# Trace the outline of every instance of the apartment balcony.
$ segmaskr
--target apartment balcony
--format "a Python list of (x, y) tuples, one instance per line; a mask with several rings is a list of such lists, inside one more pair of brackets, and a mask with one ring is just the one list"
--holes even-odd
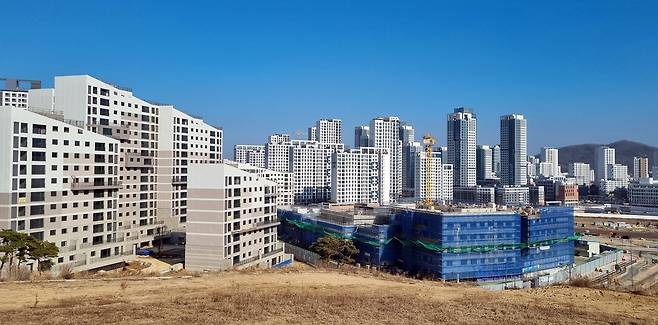
[(71, 190), (92, 190), (115, 189), (119, 189), (123, 186), (121, 181), (104, 181), (82, 182), (71, 182)]
[(139, 236), (137, 235), (133, 235), (135, 236), (130, 236), (126, 237), (126, 241), (134, 241), (139, 239)]
[(278, 248), (277, 248), (267, 253), (264, 253), (261, 257), (261, 258), (265, 258), (270, 256), (278, 254), (284, 251), (284, 248), (282, 247)]
[(233, 231), (233, 234), (241, 234), (247, 232), (259, 230), (276, 226), (280, 225), (280, 222), (275, 217), (274, 219), (267, 221), (260, 222), (251, 224), (251, 225), (248, 224), (241, 227), (245, 227), (247, 228), (243, 228)]
[(185, 176), (181, 177), (172, 177), (172, 184), (175, 185), (187, 184), (187, 177)]
[(234, 267), (236, 267), (244, 265), (258, 260), (259, 258), (259, 256), (253, 256), (255, 257), (246, 258), (248, 259), (241, 260), (238, 262), (233, 264)]

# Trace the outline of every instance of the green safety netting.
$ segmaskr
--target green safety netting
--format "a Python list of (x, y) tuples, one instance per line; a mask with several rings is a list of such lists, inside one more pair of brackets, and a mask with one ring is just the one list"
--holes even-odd
[(325, 228), (312, 223), (284, 218), (286, 222), (300, 229), (310, 231), (343, 239), (349, 239), (373, 246), (380, 247), (388, 245), (391, 241), (395, 240), (406, 246), (412, 245), (436, 252), (457, 253), (489, 252), (500, 250), (532, 248), (545, 246), (572, 241), (580, 239), (581, 235), (577, 234), (557, 239), (537, 241), (525, 243), (511, 244), (502, 244), (482, 245), (458, 247), (443, 247), (437, 244), (419, 240), (409, 240), (396, 237), (378, 241), (364, 238), (350, 234), (344, 234), (337, 231)]

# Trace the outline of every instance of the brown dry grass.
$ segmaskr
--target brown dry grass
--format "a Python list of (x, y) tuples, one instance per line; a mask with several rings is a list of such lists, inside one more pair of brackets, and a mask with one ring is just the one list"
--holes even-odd
[[(658, 324), (658, 298), (597, 289), (560, 286), (543, 289), (491, 292), (469, 286), (417, 280), (378, 273), (350, 270), (300, 270), (290, 269), (273, 271), (248, 270), (165, 280), (147, 279), (97, 280), (78, 280), (70, 282), (10, 283), (0, 284), (0, 310), (6, 319), (19, 319), (24, 323), (81, 324), (114, 323), (137, 324), (157, 323), (170, 324), (208, 323), (215, 324), (271, 323), (276, 324), (338, 323), (343, 324), (422, 324), (439, 323), (462, 324), (603, 324)], [(35, 308), (35, 291), (39, 296), (39, 304)]]

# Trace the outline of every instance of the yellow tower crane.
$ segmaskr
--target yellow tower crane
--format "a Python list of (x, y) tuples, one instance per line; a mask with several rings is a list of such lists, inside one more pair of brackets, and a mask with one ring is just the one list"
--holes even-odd
[(426, 133), (423, 137), (423, 143), (425, 147), (425, 196), (423, 201), (423, 205), (427, 208), (433, 207), (432, 200), (432, 146), (437, 143), (436, 139), (429, 133)]

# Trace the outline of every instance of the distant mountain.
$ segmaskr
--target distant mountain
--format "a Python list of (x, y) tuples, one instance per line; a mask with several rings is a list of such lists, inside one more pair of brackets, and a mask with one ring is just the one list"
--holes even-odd
[[(607, 145), (616, 149), (616, 163), (625, 165), (629, 167), (629, 173), (632, 173), (633, 161), (634, 157), (649, 157), (649, 169), (656, 164), (658, 152), (658, 148), (641, 143), (625, 140), (621, 140)], [(590, 164), (591, 168), (594, 168), (594, 164), (595, 148), (603, 144), (580, 144), (559, 148), (559, 162), (564, 172), (567, 172), (569, 164), (573, 162), (582, 162)]]

